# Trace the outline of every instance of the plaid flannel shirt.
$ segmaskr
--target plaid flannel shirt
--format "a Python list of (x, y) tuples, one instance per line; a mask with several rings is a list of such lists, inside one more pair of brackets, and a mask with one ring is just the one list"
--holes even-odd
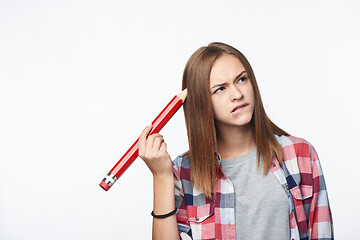
[[(289, 221), (291, 240), (328, 240), (333, 239), (333, 223), (324, 178), (318, 156), (313, 146), (304, 139), (292, 136), (279, 136), (274, 134), (276, 138), (282, 147), (284, 161), (281, 167), (276, 157), (274, 157), (270, 169), (278, 180), (288, 197), (290, 206)], [(189, 160), (182, 154), (173, 161), (175, 184), (175, 204), (177, 209), (177, 218), (179, 234), (181, 239), (219, 239), (236, 240), (235, 221), (235, 201), (234, 189), (230, 180), (225, 174), (216, 184), (216, 197), (212, 200), (207, 199), (203, 193), (194, 187), (190, 180), (190, 167)]]

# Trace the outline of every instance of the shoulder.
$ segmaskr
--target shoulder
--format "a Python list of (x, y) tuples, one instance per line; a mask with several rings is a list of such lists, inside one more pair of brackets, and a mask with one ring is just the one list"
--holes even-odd
[(188, 152), (185, 152), (185, 153), (178, 155), (173, 161), (173, 166), (175, 174), (179, 179), (185, 179), (190, 180), (190, 162), (188, 156)]
[(190, 168), (190, 163), (188, 157), (188, 152), (184, 152), (186, 153), (183, 153), (177, 156), (173, 161), (173, 166), (177, 168), (183, 167), (181, 168)]
[(312, 145), (308, 141), (303, 138), (290, 135), (288, 136), (284, 135), (280, 135), (274, 134), (275, 137), (282, 146), (285, 147), (291, 145), (298, 145), (300, 146), (304, 144), (307, 145)]
[(290, 135), (290, 136), (281, 135), (281, 136), (274, 134), (275, 137), (281, 145), (283, 150), (285, 160), (287, 160), (292, 159), (296, 157), (305, 158), (317, 158), (316, 150), (315, 149), (313, 145), (307, 140), (303, 138), (295, 136)]
[(283, 158), (284, 162), (284, 166), (294, 178), (294, 180), (298, 183), (300, 182), (300, 178), (303, 184), (306, 183), (310, 184), (314, 169), (313, 168), (314, 163), (319, 166), (319, 161), (318, 156), (314, 147), (310, 142), (303, 138), (294, 136), (280, 136), (276, 135), (277, 140), (278, 140), (282, 147)]

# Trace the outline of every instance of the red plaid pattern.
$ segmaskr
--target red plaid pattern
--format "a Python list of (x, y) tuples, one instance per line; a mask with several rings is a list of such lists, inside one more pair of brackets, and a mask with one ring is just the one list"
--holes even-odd
[[(273, 159), (273, 165), (270, 169), (288, 194), (291, 211), (289, 218), (289, 224), (291, 231), (291, 239), (298, 240), (303, 240), (307, 239), (316, 240), (329, 240), (333, 239), (333, 225), (326, 187), (319, 159), (314, 147), (304, 139), (292, 136), (282, 136), (274, 135), (282, 146), (284, 158), (284, 162), (281, 167), (275, 156)], [(202, 192), (194, 188), (190, 180), (190, 165), (188, 160), (184, 154), (177, 157), (173, 162), (174, 167), (175, 189), (175, 201), (177, 210), (177, 217), (179, 233), (182, 239), (236, 239), (235, 222), (234, 190), (230, 179), (225, 176), (217, 182), (216, 189), (216, 196), (214, 200), (207, 199)]]

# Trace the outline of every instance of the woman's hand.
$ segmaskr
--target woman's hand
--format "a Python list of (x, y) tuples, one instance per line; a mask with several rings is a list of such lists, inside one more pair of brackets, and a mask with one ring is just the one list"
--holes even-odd
[(161, 134), (152, 134), (148, 136), (153, 125), (149, 125), (143, 130), (139, 138), (138, 147), (139, 145), (139, 157), (143, 159), (152, 173), (154, 177), (168, 177), (173, 175), (173, 167), (172, 162), (170, 156), (167, 151), (167, 146)]
[[(174, 210), (175, 204), (174, 192), (175, 190), (173, 172), (173, 167), (171, 159), (167, 151), (167, 147), (161, 134), (153, 134), (148, 136), (152, 127), (150, 124), (142, 132), (139, 138), (138, 147), (139, 145), (139, 155), (147, 165), (153, 175), (154, 193), (154, 205), (153, 209), (154, 213), (160, 215), (168, 213)], [(157, 218), (153, 218), (153, 240), (164, 239), (179, 239), (176, 215), (172, 215), (163, 219)]]

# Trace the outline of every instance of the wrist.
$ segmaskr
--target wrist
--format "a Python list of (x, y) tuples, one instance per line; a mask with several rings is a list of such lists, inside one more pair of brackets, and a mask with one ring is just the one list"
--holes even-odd
[(154, 182), (164, 182), (173, 181), (174, 175), (173, 177), (173, 172), (171, 171), (172, 172), (153, 174), (153, 178)]
[(174, 193), (175, 189), (174, 178), (172, 174), (163, 174), (159, 175), (154, 175), (153, 181), (154, 195), (154, 203), (153, 210), (155, 214), (160, 215), (166, 214), (174, 210), (175, 206), (175, 202)]

